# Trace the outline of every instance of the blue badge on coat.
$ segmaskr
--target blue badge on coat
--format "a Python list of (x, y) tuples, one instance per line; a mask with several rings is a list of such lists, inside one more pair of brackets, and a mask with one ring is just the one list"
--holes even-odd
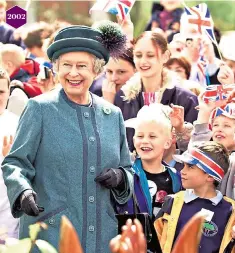
[(206, 221), (203, 225), (203, 235), (207, 237), (211, 237), (217, 234), (218, 232), (218, 226), (212, 221)]

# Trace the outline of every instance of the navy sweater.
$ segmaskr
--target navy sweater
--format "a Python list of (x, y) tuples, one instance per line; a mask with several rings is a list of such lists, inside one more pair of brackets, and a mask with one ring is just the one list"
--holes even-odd
[[(203, 232), (199, 247), (199, 253), (219, 253), (220, 246), (224, 235), (225, 228), (232, 213), (232, 205), (228, 202), (223, 199), (215, 206), (210, 200), (198, 198), (188, 203), (184, 203), (181, 211), (176, 229), (174, 241), (175, 242), (179, 234), (182, 229), (192, 216), (198, 212), (203, 208), (212, 211), (214, 214), (210, 222), (205, 222), (203, 226)], [(167, 213), (170, 214), (173, 201), (173, 198), (169, 197), (166, 205), (167, 209), (163, 210)]]

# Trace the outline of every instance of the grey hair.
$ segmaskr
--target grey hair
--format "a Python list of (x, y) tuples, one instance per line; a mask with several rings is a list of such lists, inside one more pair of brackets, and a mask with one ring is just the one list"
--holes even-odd
[(100, 74), (103, 70), (106, 63), (105, 63), (104, 59), (100, 59), (95, 56), (94, 57), (93, 69), (96, 74)]
[[(96, 74), (100, 74), (103, 70), (106, 63), (105, 63), (104, 59), (100, 59), (93, 55), (92, 54), (93, 58), (93, 70)], [(57, 59), (53, 60), (52, 65), (53, 63), (53, 71), (56, 73), (58, 70), (58, 66), (60, 58), (60, 55), (58, 59), (57, 57)]]

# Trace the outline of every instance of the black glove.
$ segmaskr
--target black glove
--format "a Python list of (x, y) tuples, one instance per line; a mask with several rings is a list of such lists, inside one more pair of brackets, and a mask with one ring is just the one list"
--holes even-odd
[(20, 210), (24, 212), (26, 214), (30, 216), (38, 216), (40, 212), (43, 212), (44, 210), (44, 208), (43, 207), (39, 207), (36, 203), (36, 197), (37, 197), (36, 193), (31, 190), (25, 190), (20, 196)]
[(111, 168), (109, 169), (105, 169), (95, 178), (95, 182), (97, 182), (101, 184), (103, 186), (109, 189), (116, 188), (119, 186), (124, 184), (124, 174), (122, 170), (120, 169), (115, 169)]

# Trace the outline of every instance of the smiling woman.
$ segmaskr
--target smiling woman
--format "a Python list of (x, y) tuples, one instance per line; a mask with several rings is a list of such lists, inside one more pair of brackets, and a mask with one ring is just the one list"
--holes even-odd
[[(134, 41), (134, 63), (138, 72), (126, 83), (116, 95), (114, 104), (118, 106), (122, 111), (125, 120), (136, 117), (137, 113), (144, 105), (148, 105), (152, 103), (161, 103), (164, 105), (169, 105), (171, 104), (183, 106), (185, 110), (185, 121), (192, 123), (197, 117), (197, 112), (194, 107), (198, 104), (197, 98), (194, 94), (181, 87), (179, 79), (164, 67), (170, 56), (166, 39), (161, 34), (153, 32), (146, 32)], [(134, 148), (133, 141), (134, 130), (128, 128), (127, 133), (128, 142), (131, 152)]]
[[(109, 61), (109, 56), (118, 57), (120, 52), (124, 50), (126, 40), (119, 25), (111, 22), (106, 22), (95, 28), (80, 26), (67, 27), (59, 31), (54, 40), (47, 51), (48, 56), (52, 61), (62, 87), (30, 100), (21, 119), (12, 151), (4, 160), (2, 170), (10, 201), (13, 217), (22, 217), (20, 238), (28, 235), (28, 226), (43, 219), (48, 225), (48, 230), (40, 233), (40, 238), (47, 239), (53, 246), (58, 247), (60, 218), (64, 213), (68, 216), (76, 229), (81, 241), (84, 252), (109, 253), (109, 242), (117, 233), (117, 223), (112, 205), (113, 201), (122, 204), (126, 203), (132, 194), (133, 188), (133, 175), (130, 169), (131, 163), (127, 143), (123, 118), (120, 110), (104, 100), (89, 92), (89, 87), (102, 68)], [(109, 43), (115, 41), (115, 47)]]
[[(59, 59), (54, 63), (56, 66), (55, 70), (56, 70), (59, 81), (66, 93), (69, 98), (76, 103), (81, 104), (90, 104), (89, 93), (89, 89), (91, 84), (99, 73), (97, 71), (101, 71), (102, 67), (105, 63), (103, 59), (98, 59), (94, 60), (94, 56), (86, 52), (72, 52), (61, 55)], [(96, 72), (95, 71), (95, 61), (97, 66), (100, 62), (100, 66), (99, 70), (96, 66)], [(76, 59), (83, 59), (79, 61)]]

